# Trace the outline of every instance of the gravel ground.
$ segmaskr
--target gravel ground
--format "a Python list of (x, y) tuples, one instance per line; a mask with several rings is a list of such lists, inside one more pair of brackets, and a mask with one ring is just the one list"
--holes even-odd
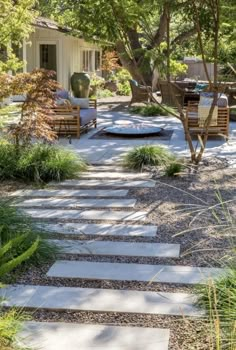
[[(82, 236), (50, 234), (50, 238), (67, 239), (87, 239), (142, 242), (181, 243), (181, 259), (122, 257), (59, 255), (60, 259), (95, 261), (123, 262), (153, 264), (160, 264), (202, 266), (221, 266), (221, 258), (230, 253), (228, 249), (235, 238), (234, 232), (223, 229), (215, 226), (216, 220), (213, 215), (218, 214), (220, 223), (225, 223), (225, 217), (229, 214), (223, 207), (218, 206), (217, 191), (219, 191), (224, 201), (235, 201), (228, 203), (230, 212), (235, 215), (236, 181), (236, 171), (226, 167), (224, 163), (215, 159), (204, 163), (196, 174), (173, 178), (162, 177), (156, 176), (157, 184), (155, 188), (131, 189), (126, 198), (137, 198), (136, 210), (147, 210), (149, 214), (145, 224), (153, 224), (158, 226), (158, 231), (156, 237), (152, 238), (130, 237), (119, 237), (107, 236), (103, 237), (80, 235)], [(101, 323), (132, 326), (170, 328), (171, 332), (170, 345), (170, 350), (207, 350), (211, 349), (209, 332), (203, 320), (192, 320), (188, 318), (133, 314), (82, 312), (53, 312), (45, 310), (32, 311), (32, 318), (41, 321), (60, 321), (90, 323)], [(94, 288), (123, 289), (157, 291), (184, 292), (193, 293), (193, 287), (185, 285), (114, 281), (105, 281), (73, 279), (47, 278), (45, 275), (52, 263), (39, 267), (33, 267), (28, 271), (11, 275), (12, 281), (20, 283), (62, 286), (72, 286)], [(27, 186), (21, 183), (8, 182), (0, 185), (0, 196), (20, 188), (32, 188), (31, 184)], [(214, 212), (206, 208), (210, 206), (214, 206)], [(186, 230), (190, 231), (180, 234)], [(89, 221), (94, 223), (99, 221)]]

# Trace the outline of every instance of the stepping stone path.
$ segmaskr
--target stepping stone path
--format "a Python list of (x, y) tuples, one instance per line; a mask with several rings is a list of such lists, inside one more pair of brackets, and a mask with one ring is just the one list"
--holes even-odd
[(168, 350), (169, 330), (165, 329), (146, 328), (134, 327), (128, 327), (97, 325), (56, 323), (52, 322), (48, 323), (43, 322), (37, 323), (29, 322), (22, 333), (22, 338), (25, 339), (25, 344), (31, 348), (43, 350), (96, 350), (146, 350)]
[(136, 201), (135, 199), (79, 199), (69, 198), (65, 199), (57, 198), (47, 198), (39, 199), (35, 198), (35, 199), (24, 200), (24, 201), (17, 205), (19, 206), (26, 207), (51, 207), (56, 208), (54, 207), (65, 208), (121, 208), (134, 208)]
[(54, 224), (46, 223), (44, 224), (35, 224), (38, 228), (49, 233), (54, 233), (66, 235), (84, 235), (107, 236), (114, 236), (143, 237), (155, 237), (157, 233), (157, 227), (149, 225), (136, 225), (110, 224), (90, 224), (72, 223)]
[(94, 255), (129, 256), (164, 257), (179, 257), (180, 248), (180, 244), (170, 244), (148, 243), (124, 242), (100, 241), (88, 241), (90, 242), (75, 240), (49, 240), (57, 246), (62, 249), (63, 252), (72, 254), (85, 255), (89, 254)]
[[(61, 279), (60, 287), (33, 285), (20, 285), (10, 286), (0, 289), (0, 297), (4, 296), (3, 305), (39, 309), (47, 309), (57, 312), (69, 310), (77, 311), (98, 312), (134, 313), (140, 316), (140, 323), (143, 315), (167, 315), (200, 317), (205, 313), (195, 306), (196, 298), (193, 294), (128, 290), (69, 287), (63, 284), (63, 278), (70, 279), (110, 281), (135, 281), (146, 282), (147, 289), (149, 282), (165, 283), (190, 284), (205, 283), (207, 279), (223, 274), (223, 270), (214, 268), (202, 268), (178, 265), (180, 246), (176, 244), (153, 243), (153, 239), (158, 233), (158, 227), (146, 224), (148, 211), (135, 210), (136, 199), (129, 197), (129, 188), (152, 188), (156, 185), (149, 173), (130, 173), (118, 167), (108, 166), (92, 166), (89, 173), (83, 174), (79, 179), (50, 184), (49, 188), (41, 190), (15, 191), (12, 196), (18, 199), (15, 205), (32, 217), (38, 229), (47, 232), (52, 242), (61, 248), (63, 253), (77, 255), (80, 260), (58, 260), (49, 269), (46, 275), (52, 279)], [(94, 324), (80, 324), (47, 322), (26, 322), (22, 335), (25, 339), (23, 344), (28, 347), (38, 347), (42, 350), (88, 350), (92, 349), (111, 350), (168, 350), (169, 337), (170, 333), (168, 329)], [(122, 257), (169, 258), (176, 259), (176, 265), (148, 263), (132, 263), (102, 262), (100, 255), (105, 256), (109, 259), (113, 256)], [(81, 255), (91, 255), (91, 261), (81, 261)], [(145, 238), (145, 242), (135, 242), (136, 237)], [(121, 239), (113, 241), (113, 236)]]

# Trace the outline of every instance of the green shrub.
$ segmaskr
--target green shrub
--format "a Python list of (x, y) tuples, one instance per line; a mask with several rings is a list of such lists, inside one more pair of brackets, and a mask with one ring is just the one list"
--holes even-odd
[(184, 167), (183, 163), (182, 163), (179, 161), (176, 161), (172, 162), (166, 166), (165, 171), (165, 175), (170, 176), (168, 177), (177, 176), (179, 174), (183, 171)]
[(57, 253), (59, 252), (58, 248), (41, 237), (39, 232), (36, 231), (30, 219), (23, 213), (15, 207), (11, 205), (14, 203), (6, 199), (0, 199), (0, 236), (1, 240), (0, 257), (0, 277), (7, 273), (19, 265), (25, 260), (29, 259), (30, 263), (36, 265), (49, 261), (55, 258)]
[(45, 144), (36, 144), (25, 147), (15, 148), (17, 147), (7, 142), (0, 142), (0, 179), (4, 180), (13, 179), (21, 179), (38, 182), (59, 181), (78, 176), (79, 172), (86, 170), (86, 163), (74, 153), (68, 150), (56, 146)]
[(7, 179), (11, 179), (15, 178), (15, 174), (17, 167), (18, 155), (15, 146), (5, 141), (0, 141), (0, 179), (2, 180)]
[(116, 72), (115, 77), (114, 79), (121, 83), (127, 82), (128, 81), (132, 78), (128, 70), (124, 68), (120, 68), (122, 69), (118, 69), (117, 74)]
[(157, 116), (161, 115), (163, 116), (167, 116), (173, 111), (170, 107), (166, 106), (164, 107), (168, 110), (167, 111), (160, 106), (160, 105), (152, 103), (144, 106), (135, 106), (130, 108), (130, 112), (139, 114), (143, 116)]
[(117, 90), (117, 94), (120, 95), (127, 96), (131, 95), (131, 89), (129, 81), (124, 81), (126, 82), (119, 82), (117, 85), (118, 89)]
[(94, 97), (99, 98), (113, 97), (114, 96), (114, 92), (113, 94), (110, 90), (106, 89), (97, 89), (96, 96)]
[(130, 169), (142, 171), (143, 167), (148, 166), (161, 166), (169, 164), (169, 162), (173, 161), (175, 159), (173, 155), (168, 151), (164, 148), (160, 146), (149, 145), (145, 145), (143, 146), (137, 147), (130, 151), (124, 158), (124, 163), (123, 161), (124, 166)]

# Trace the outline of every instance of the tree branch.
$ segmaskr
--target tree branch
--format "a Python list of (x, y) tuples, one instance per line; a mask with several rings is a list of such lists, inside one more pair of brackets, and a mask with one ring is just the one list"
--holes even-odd
[(172, 46), (183, 43), (185, 41), (191, 37), (195, 34), (197, 33), (197, 29), (198, 28), (194, 27), (190, 29), (189, 30), (184, 32), (180, 34), (173, 40), (172, 39), (171, 46)]

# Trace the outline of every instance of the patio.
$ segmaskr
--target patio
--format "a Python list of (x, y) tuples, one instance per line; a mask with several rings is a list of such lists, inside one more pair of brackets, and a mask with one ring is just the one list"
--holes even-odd
[[(67, 138), (60, 138), (59, 143), (73, 149), (86, 159), (93, 164), (109, 164), (119, 162), (121, 155), (133, 148), (144, 144), (159, 144), (169, 148), (179, 156), (184, 156), (188, 157), (189, 153), (187, 144), (185, 140), (182, 126), (180, 121), (173, 117), (160, 116), (154, 117), (143, 117), (138, 115), (130, 114), (127, 109), (122, 107), (119, 103), (112, 104), (112, 108), (109, 107), (109, 102), (114, 102), (114, 98), (104, 100), (106, 103), (98, 104), (98, 129), (91, 128), (87, 134), (83, 134), (80, 139), (73, 138), (70, 146)], [(90, 139), (94, 135), (100, 130), (105, 127), (130, 122), (135, 124), (142, 123), (160, 127), (166, 130), (174, 130), (170, 140), (138, 139), (129, 138), (121, 140), (122, 139)], [(205, 153), (205, 157), (220, 157), (228, 160), (232, 167), (236, 167), (236, 122), (230, 122), (230, 136), (228, 142), (221, 138), (209, 138)], [(128, 104), (128, 98), (123, 97), (120, 102), (124, 105)]]

